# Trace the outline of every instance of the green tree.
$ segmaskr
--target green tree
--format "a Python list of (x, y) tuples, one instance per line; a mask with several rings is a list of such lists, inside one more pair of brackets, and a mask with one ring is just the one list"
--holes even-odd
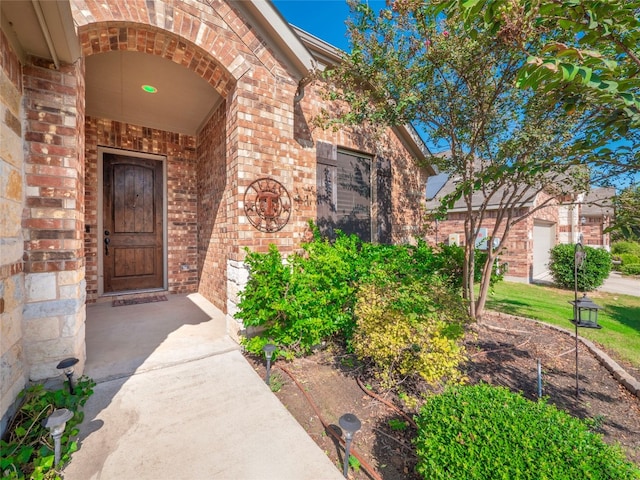
[[(327, 94), (330, 99), (342, 100), (348, 107), (338, 115), (326, 112), (319, 119), (322, 124), (357, 124), (392, 125), (415, 122), (423, 128), (428, 144), (447, 145), (447, 153), (427, 159), (456, 178), (456, 190), (442, 200), (442, 206), (437, 214), (442, 217), (455, 205), (465, 211), (465, 253), (463, 288), (472, 318), (481, 318), (489, 288), (491, 273), (497, 256), (503, 251), (513, 226), (551, 203), (560, 196), (586, 188), (590, 180), (587, 170), (581, 167), (585, 153), (576, 144), (577, 134), (590, 124), (592, 117), (586, 113), (569, 112), (550, 103), (546, 92), (518, 89), (516, 85), (522, 63), (520, 54), (502, 43), (489, 30), (478, 30), (471, 36), (457, 20), (442, 20), (421, 2), (398, 1), (376, 13), (364, 3), (354, 3), (349, 29), (352, 49), (335, 68), (327, 72)], [(484, 263), (479, 295), (475, 299), (474, 288), (475, 239), (490, 213), (495, 219), (495, 227), (489, 234), (489, 250)]]
[[(431, 14), (438, 14), (460, 21), (469, 35), (474, 36), (483, 30), (492, 33), (498, 41), (520, 55), (521, 63), (517, 81), (520, 88), (530, 88), (547, 92), (549, 101), (561, 103), (569, 112), (586, 108), (595, 119), (581, 134), (582, 149), (591, 148), (590, 163), (592, 169), (597, 169), (615, 178), (622, 173), (636, 173), (640, 165), (640, 0), (432, 0), (423, 7)], [(413, 4), (415, 0), (405, 0), (400, 3)]]
[(640, 186), (637, 185), (626, 188), (618, 195), (613, 200), (615, 211), (615, 216), (612, 224), (608, 229), (611, 233), (614, 240), (640, 241)]

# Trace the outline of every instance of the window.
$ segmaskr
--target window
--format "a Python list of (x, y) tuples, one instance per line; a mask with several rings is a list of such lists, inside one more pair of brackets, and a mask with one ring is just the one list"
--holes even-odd
[(334, 145), (318, 142), (317, 149), (317, 193), (318, 213), (317, 224), (322, 234), (331, 238), (335, 238), (335, 230), (339, 229), (346, 234), (356, 234), (362, 241), (372, 241), (372, 158), (358, 153), (345, 151), (338, 151)]

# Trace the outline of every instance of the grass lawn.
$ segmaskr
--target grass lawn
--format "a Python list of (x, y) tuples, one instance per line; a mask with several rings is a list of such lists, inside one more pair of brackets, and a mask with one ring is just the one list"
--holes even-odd
[[(621, 358), (640, 368), (640, 297), (602, 292), (589, 292), (588, 295), (595, 303), (604, 308), (599, 312), (598, 321), (602, 329), (579, 328), (579, 335), (593, 341), (618, 354)], [(486, 300), (488, 309), (539, 320), (566, 328), (573, 331), (574, 327), (570, 320), (573, 316), (573, 306), (567, 302), (574, 300), (574, 292), (541, 285), (531, 285), (507, 282), (499, 282)]]

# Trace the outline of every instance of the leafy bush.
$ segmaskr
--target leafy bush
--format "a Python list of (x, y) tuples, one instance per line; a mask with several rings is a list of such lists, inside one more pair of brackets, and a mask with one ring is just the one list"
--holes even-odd
[(611, 249), (611, 253), (615, 255), (628, 254), (640, 256), (640, 243), (631, 241), (621, 241), (619, 242), (613, 243)]
[(337, 251), (318, 247), (314, 253), (323, 260), (316, 262), (294, 254), (285, 263), (276, 247), (271, 245), (268, 254), (249, 253), (245, 259), (250, 271), (250, 279), (240, 297), (239, 310), (235, 317), (242, 319), (246, 327), (262, 327), (261, 335), (242, 339), (248, 351), (259, 354), (265, 343), (272, 342), (278, 345), (278, 353), (286, 356), (309, 352), (313, 346), (320, 344), (324, 339), (333, 335), (347, 322), (351, 315), (348, 308), (353, 290), (350, 280), (353, 275), (353, 268)]
[(640, 263), (636, 263), (634, 264), (626, 264), (621, 267), (621, 273), (624, 275), (640, 275)]
[(382, 265), (397, 278), (424, 277), (436, 268), (436, 260), (432, 250), (423, 241), (415, 245), (394, 246), (363, 243), (354, 235), (347, 236), (339, 232), (334, 242), (321, 238), (317, 229), (312, 225), (314, 232), (313, 241), (303, 245), (304, 255), (293, 254), (285, 262), (275, 246), (271, 245), (266, 254), (248, 252), (245, 260), (250, 272), (248, 283), (240, 295), (239, 310), (235, 317), (243, 320), (244, 326), (261, 328), (260, 333), (250, 338), (243, 338), (243, 343), (248, 351), (259, 354), (265, 344), (271, 342), (278, 345), (278, 355), (289, 356), (308, 353), (316, 346), (334, 335), (341, 334), (349, 345), (355, 327), (354, 308), (356, 287), (370, 277), (374, 265)]
[(352, 344), (355, 353), (359, 359), (369, 361), (377, 378), (385, 388), (395, 387), (404, 379), (418, 375), (429, 383), (434, 383), (444, 378), (449, 381), (459, 380), (460, 374), (457, 367), (464, 358), (464, 348), (456, 342), (463, 335), (463, 326), (469, 319), (465, 306), (460, 297), (447, 288), (434, 275), (427, 280), (416, 278), (408, 280), (391, 277), (381, 268), (377, 279), (361, 286), (358, 292), (355, 310), (357, 325)]
[(19, 398), (23, 399), (23, 403), (9, 425), (5, 440), (0, 440), (0, 471), (3, 479), (21, 479), (28, 478), (36, 480), (44, 479), (51, 480), (61, 479), (54, 464), (54, 445), (49, 431), (41, 424), (55, 409), (65, 408), (75, 413), (67, 423), (64, 433), (61, 438), (61, 449), (60, 466), (69, 462), (71, 454), (77, 450), (77, 442), (72, 439), (78, 435), (77, 425), (82, 422), (84, 415), (80, 409), (86, 402), (93, 392), (94, 382), (86, 377), (81, 377), (77, 382), (73, 395), (65, 388), (54, 391), (49, 391), (39, 384), (31, 386), (21, 392)]
[(588, 478), (593, 479), (638, 479), (640, 470), (626, 460), (621, 448), (604, 444), (601, 436), (589, 430), (588, 424), (542, 401), (533, 402), (505, 388), (481, 384), (476, 386), (450, 387), (443, 394), (430, 397), (422, 408), (417, 418), (418, 432), (415, 442), (419, 462), (416, 470), (426, 479), (514, 479), (539, 479), (568, 480)]
[(636, 264), (640, 263), (640, 255), (630, 254), (620, 254), (619, 257), (621, 261), (622, 265)]
[[(590, 291), (602, 285), (609, 274), (611, 269), (611, 255), (606, 250), (593, 248), (588, 246), (584, 246), (584, 251), (586, 255), (584, 262), (577, 272), (577, 282), (578, 290), (583, 291)], [(554, 278), (555, 284), (563, 288), (574, 289), (575, 246), (572, 244), (558, 244), (551, 251), (550, 270)]]

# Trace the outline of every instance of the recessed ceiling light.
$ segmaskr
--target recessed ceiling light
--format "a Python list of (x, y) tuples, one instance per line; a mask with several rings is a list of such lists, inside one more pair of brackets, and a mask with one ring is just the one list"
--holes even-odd
[(148, 93), (157, 93), (158, 89), (150, 85), (142, 85), (141, 87), (143, 91), (147, 92)]

